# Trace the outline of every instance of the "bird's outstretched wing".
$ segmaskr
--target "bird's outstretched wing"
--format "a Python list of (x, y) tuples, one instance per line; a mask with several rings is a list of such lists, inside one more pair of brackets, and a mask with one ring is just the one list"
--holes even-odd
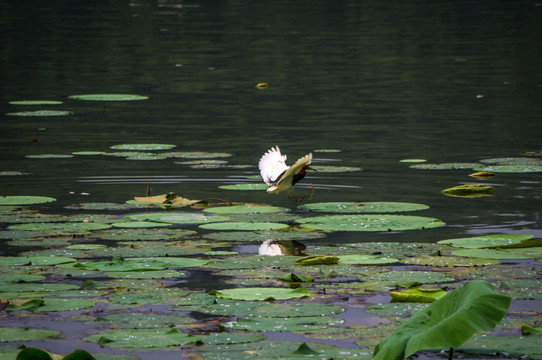
[(278, 182), (279, 184), (281, 179), (285, 179), (292, 176), (297, 173), (305, 166), (310, 164), (312, 160), (312, 153), (310, 153), (300, 158), (290, 167), (287, 170), (281, 177)]
[(261, 175), (265, 183), (270, 186), (275, 185), (282, 176), (281, 175), (289, 169), (285, 162), (287, 157), (286, 155), (282, 155), (278, 146), (272, 148), (266, 153), (262, 156), (259, 162), (259, 167)]

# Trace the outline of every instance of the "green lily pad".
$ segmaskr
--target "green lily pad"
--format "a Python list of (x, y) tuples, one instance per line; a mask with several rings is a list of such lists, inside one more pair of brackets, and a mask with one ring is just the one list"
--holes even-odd
[(114, 222), (113, 227), (127, 228), (145, 228), (164, 227), (171, 226), (172, 224), (164, 222), (142, 221), (131, 221), (129, 222), (123, 222), (115, 223)]
[(199, 224), (211, 222), (223, 222), (229, 220), (229, 217), (221, 216), (208, 215), (203, 213), (183, 212), (152, 212), (154, 213), (137, 214), (126, 217), (132, 220), (145, 221), (162, 222), (174, 224)]
[(542, 351), (540, 345), (540, 336), (508, 336), (496, 335), (485, 333), (473, 334), (475, 335), (457, 349), (457, 351), (468, 354), (485, 355), (492, 357), (501, 355), (510, 358), (519, 358), (540, 359), (542, 356)]
[(78, 151), (76, 152), (72, 152), (72, 155), (89, 156), (101, 155), (105, 153), (101, 151)]
[(35, 310), (44, 304), (44, 300), (39, 299), (35, 299), (26, 302), (20, 305), (12, 304), (8, 305), (4, 310), (8, 312), (15, 311), (33, 311)]
[(399, 262), (399, 260), (397, 259), (376, 255), (340, 255), (339, 258), (339, 264), (356, 265), (362, 265), (383, 264), (387, 264)]
[(72, 290), (79, 289), (79, 286), (70, 284), (56, 283), (16, 283), (12, 284), (0, 284), (0, 292), (48, 292), (59, 291)]
[(130, 259), (126, 260), (119, 258), (115, 258), (112, 260), (106, 260), (91, 262), (80, 262), (75, 264), (74, 267), (83, 269), (99, 271), (112, 272), (120, 271), (121, 272), (141, 271), (164, 270), (168, 268), (169, 264), (159, 260), (153, 259)]
[(61, 110), (35, 110), (37, 111), (32, 111), (12, 112), (8, 113), (5, 115), (13, 116), (30, 117), (34, 116), (35, 117), (41, 117), (62, 116), (67, 116), (75, 114), (71, 111)]
[(259, 183), (244, 183), (240, 184), (234, 184), (222, 185), (217, 188), (228, 190), (233, 190), (252, 191), (258, 191), (265, 190), (269, 187), (268, 186), (267, 184)]
[(67, 206), (66, 208), (71, 209), (96, 210), (127, 210), (136, 208), (140, 208), (141, 206), (124, 203), (123, 204), (108, 202), (102, 203), (79, 203), (81, 204)]
[(259, 317), (257, 318), (251, 317), (240, 318), (236, 321), (219, 324), (221, 329), (231, 329), (249, 331), (274, 332), (302, 332), (311, 331), (324, 328), (344, 322), (344, 320), (334, 317), (319, 316), (315, 317), (297, 317), (289, 318)]
[(211, 223), (198, 226), (203, 229), (218, 230), (244, 230), (249, 231), (270, 230), (287, 229), (289, 226), (286, 224), (266, 222), (219, 222), (215, 223)]
[(419, 256), (421, 257), (416, 257), (404, 259), (401, 262), (406, 264), (428, 266), (449, 267), (465, 267), (488, 266), (497, 264), (501, 263), (497, 260), (493, 259), (467, 258), (460, 257), (454, 256)]
[(255, 232), (243, 231), (217, 232), (202, 235), (205, 238), (220, 241), (238, 241), (243, 242), (250, 241), (259, 242), (269, 240), (305, 240), (322, 238), (326, 236), (324, 232), (308, 231), (296, 231), (295, 229), (291, 231), (253, 231)]
[(459, 170), (468, 169), (473, 169), (481, 165), (477, 163), (461, 163), (457, 162), (455, 163), (451, 163), (429, 164), (417, 164), (411, 165), (408, 167), (415, 169), (439, 170), (452, 170), (461, 169)]
[(199, 337), (188, 334), (182, 333), (174, 328), (169, 330), (159, 329), (155, 329), (133, 330), (129, 329), (117, 330), (112, 330), (85, 337), (83, 340), (89, 342), (97, 342), (102, 346), (118, 348), (158, 348), (174, 346), (178, 346), (196, 343), (199, 341)]
[(76, 223), (70, 222), (64, 223), (40, 223), (20, 224), (12, 225), (8, 227), (11, 230), (26, 230), (33, 231), (37, 230), (42, 231), (77, 231), (100, 230), (109, 228), (112, 226), (110, 224), (96, 223), (89, 223), (80, 222)]
[(441, 220), (427, 217), (399, 215), (332, 215), (328, 216), (309, 217), (297, 220), (303, 228), (318, 230), (337, 231), (387, 231), (416, 230), (439, 227), (446, 225)]
[(426, 205), (413, 203), (389, 202), (327, 202), (325, 203), (314, 203), (301, 205), (297, 208), (304, 210), (320, 212), (343, 213), (383, 213), (394, 212), (411, 211), (424, 210), (430, 208)]
[(424, 163), (428, 161), (425, 159), (401, 159), (400, 162), (407, 163)]
[(46, 298), (43, 305), (36, 309), (35, 311), (40, 312), (51, 312), (68, 311), (84, 309), (93, 307), (96, 303), (96, 301), (92, 300), (76, 298)]
[(358, 167), (343, 166), (319, 165), (311, 165), (311, 169), (312, 168), (318, 172), (323, 173), (333, 173), (352, 172), (361, 171), (362, 169)]
[(206, 267), (222, 269), (249, 269), (269, 267), (286, 267), (294, 265), (294, 260), (298, 258), (295, 256), (258, 256), (238, 256), (236, 257), (232, 256), (225, 259), (215, 259), (209, 262)]
[(9, 104), (14, 105), (60, 105), (64, 103), (61, 101), (41, 100), (19, 100), (17, 101), (10, 101)]
[(391, 285), (397, 287), (407, 288), (418, 285), (432, 283), (437, 283), (450, 282), (456, 279), (452, 276), (446, 273), (431, 271), (408, 271), (399, 270), (395, 271), (372, 274), (368, 275), (365, 279), (367, 283), (375, 283)]
[(264, 288), (242, 288), (219, 290), (214, 293), (218, 298), (252, 301), (264, 301), (279, 300), (296, 299), (310, 296), (310, 292), (304, 288), (291, 289), (287, 288)]
[(140, 151), (161, 150), (165, 150), (170, 149), (176, 147), (176, 145), (170, 144), (118, 144), (120, 145), (116, 145), (110, 146), (111, 149), (118, 150), (129, 150)]
[(230, 157), (234, 155), (230, 153), (214, 152), (201, 152), (193, 151), (191, 152), (169, 152), (164, 154), (167, 156), (173, 158), (179, 158), (200, 159), (204, 159), (219, 158)]
[(193, 319), (189, 317), (171, 315), (149, 314), (126, 314), (122, 313), (120, 314), (113, 314), (98, 318), (94, 321), (99, 322), (110, 323), (118, 329), (141, 329), (164, 328), (178, 324), (185, 324), (192, 323)]
[(472, 249), (463, 249), (457, 250), (452, 252), (453, 255), (459, 256), (479, 258), (486, 259), (526, 259), (540, 256), (539, 253), (532, 256), (527, 255), (519, 253), (510, 250), (498, 249), (480, 249), (474, 248)]
[(0, 196), (0, 205), (21, 205), (38, 204), (52, 202), (57, 200), (51, 197), (37, 196)]
[(170, 229), (166, 228), (148, 229), (114, 229), (102, 231), (97, 231), (93, 233), (94, 237), (105, 240), (124, 241), (163, 241), (180, 239), (189, 235), (195, 234), (195, 231), (182, 229)]
[[(2, 273), (0, 276), (0, 284), (17, 283), (31, 282), (44, 280), (46, 278), (42, 275), (37, 274), (19, 273)], [(0, 257), (0, 266), (5, 266), (6, 264), (1, 262), (4, 257)]]
[(187, 275), (184, 273), (182, 273), (175, 270), (161, 270), (141, 271), (137, 271), (113, 272), (105, 272), (104, 275), (115, 278), (124, 279), (167, 279), (178, 278)]
[(68, 97), (71, 99), (79, 100), (94, 101), (129, 101), (146, 100), (149, 98), (146, 96), (137, 95), (129, 94), (86, 94), (82, 95), (72, 95)]
[(430, 303), (441, 298), (446, 295), (446, 291), (439, 289), (414, 288), (398, 292), (390, 292), (389, 294), (393, 302), (411, 302)]
[(450, 292), (445, 296), (434, 302), (405, 321), (384, 340), (375, 347), (374, 354), (374, 360), (397, 360), (406, 358), (421, 350), (427, 350), (456, 348), (465, 342), (477, 331), (493, 329), (504, 316), (510, 304), (511, 298), (496, 294), (490, 284), (484, 281), (471, 281), (460, 288)]
[(479, 162), (486, 164), (509, 165), (542, 165), (542, 160), (537, 158), (521, 157), (509, 157), (505, 158), (496, 158), (484, 159)]
[(74, 156), (75, 155), (67, 154), (30, 154), (32, 155), (28, 155), (24, 156), (27, 158), (36, 159), (62, 159), (73, 158)]
[(478, 171), (488, 172), (501, 173), (525, 173), (538, 172), (542, 172), (542, 165), (493, 165), (489, 166), (479, 166), (472, 169)]
[(24, 328), (10, 327), (0, 327), (0, 342), (13, 341), (28, 341), (40, 339), (44, 339), (57, 337), (61, 335), (61, 331), (42, 329)]
[(310, 256), (297, 259), (294, 262), (295, 264), (303, 266), (310, 266), (329, 265), (333, 265), (338, 264), (339, 260), (339, 257), (335, 256), (317, 255), (313, 256)]
[(262, 205), (243, 205), (226, 206), (207, 208), (202, 211), (207, 212), (218, 214), (241, 214), (264, 213), (273, 213), (280, 212), (289, 211), (289, 209), (281, 207)]
[(492, 196), (496, 190), (493, 186), (480, 184), (466, 184), (464, 185), (457, 186), (445, 189), (440, 192), (445, 195), (454, 197), (473, 198), (485, 196)]
[(299, 282), (313, 282), (314, 278), (310, 276), (306, 275), (293, 273), (290, 273), (279, 277), (279, 280), (290, 282), (298, 283)]
[(7, 266), (33, 265), (41, 266), (48, 265), (55, 265), (59, 264), (75, 262), (77, 260), (69, 257), (51, 256), (18, 256), (16, 257), (0, 257), (0, 265)]
[(470, 248), (493, 248), (502, 246), (506, 245), (519, 244), (524, 241), (533, 238), (533, 235), (523, 234), (499, 234), (495, 235), (478, 236), (467, 238), (462, 238), (443, 240), (436, 242), (439, 244), (447, 244), (455, 247)]

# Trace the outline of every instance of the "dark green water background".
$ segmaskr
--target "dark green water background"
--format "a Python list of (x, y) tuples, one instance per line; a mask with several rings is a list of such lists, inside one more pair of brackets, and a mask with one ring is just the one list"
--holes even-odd
[[(337, 233), (326, 238), (331, 241), (435, 241), (451, 237), (496, 233), (526, 233), (541, 237), (541, 173), (500, 175), (487, 181), (468, 178), (469, 171), (434, 171), (409, 169), (400, 159), (421, 158), (433, 162), (476, 162), (483, 158), (519, 156), (522, 151), (542, 151), (542, 2), (535, 0), (497, 1), (138, 1), (8, 1), (0, 2), (0, 169), (33, 173), (26, 176), (0, 177), (1, 195), (41, 195), (59, 198), (50, 210), (60, 212), (63, 206), (83, 202), (122, 202), (145, 193), (147, 179), (151, 179), (153, 195), (173, 191), (189, 198), (221, 197), (234, 201), (266, 202), (291, 208), (296, 205), (284, 196), (269, 196), (264, 192), (219, 190), (218, 185), (235, 182), (238, 176), (258, 174), (256, 167), (246, 170), (198, 170), (174, 164), (174, 160), (134, 161), (101, 156), (66, 159), (28, 159), (26, 155), (47, 153), (62, 154), (85, 150), (108, 151), (111, 145), (126, 143), (174, 143), (179, 151), (232, 152), (231, 164), (256, 164), (260, 156), (272, 145), (279, 145), (292, 161), (314, 149), (340, 149), (341, 153), (315, 153), (314, 164), (362, 167), (365, 171), (339, 174), (313, 173), (299, 187), (300, 193), (308, 193), (311, 181), (315, 187), (315, 201), (411, 201), (431, 206), (422, 215), (440, 218), (449, 225), (442, 229), (386, 234)], [(442, 189), (468, 182), (490, 183), (498, 189), (493, 197), (476, 199), (447, 198), (439, 193)], [(131, 93), (149, 96), (149, 101), (108, 103), (103, 118), (104, 103), (69, 100), (69, 95), (92, 93)], [(73, 117), (19, 117), (4, 115), (8, 112), (43, 109), (73, 110)], [(64, 105), (47, 107), (10, 106), (11, 100), (62, 100)], [(270, 84), (265, 90), (255, 88), (260, 81)]]

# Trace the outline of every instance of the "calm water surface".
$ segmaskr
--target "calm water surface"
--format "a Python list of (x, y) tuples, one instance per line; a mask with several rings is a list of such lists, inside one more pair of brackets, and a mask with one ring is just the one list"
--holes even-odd
[[(126, 143), (165, 143), (177, 145), (179, 151), (231, 152), (230, 164), (256, 164), (260, 156), (272, 145), (279, 145), (292, 161), (314, 149), (338, 149), (339, 153), (315, 153), (314, 164), (362, 167), (362, 172), (338, 173), (312, 173), (299, 187), (299, 193), (310, 193), (310, 182), (316, 187), (314, 201), (410, 201), (430, 205), (423, 215), (441, 218), (448, 227), (421, 232), (332, 234), (324, 241), (343, 242), (383, 241), (430, 242), (452, 237), (498, 233), (527, 233), (542, 237), (541, 174), (500, 174), (489, 181), (469, 179), (470, 170), (442, 171), (414, 170), (398, 160), (418, 157), (433, 162), (476, 162), (483, 158), (520, 156), (523, 151), (542, 151), (542, 5), (536, 1), (240, 1), (102, 1), (7, 1), (0, 3), (0, 104), (1, 108), (0, 169), (33, 173), (26, 176), (1, 177), (2, 195), (41, 195), (59, 198), (43, 211), (62, 212), (65, 205), (87, 202), (122, 202), (145, 193), (148, 178), (154, 195), (171, 191), (190, 198), (220, 197), (234, 201), (264, 202), (292, 208), (296, 205), (285, 197), (250, 191), (237, 192), (218, 189), (219, 184), (238, 182), (244, 176), (257, 174), (257, 167), (241, 170), (199, 170), (175, 164), (175, 160), (135, 161), (100, 156), (65, 159), (29, 159), (26, 154), (66, 154), (83, 150), (108, 151), (111, 145)], [(443, 197), (441, 189), (470, 182), (490, 183), (498, 189), (494, 197), (472, 200)], [(103, 103), (69, 100), (68, 95), (93, 93), (130, 93), (150, 96), (148, 101)], [(73, 117), (16, 117), (5, 113), (43, 108), (74, 111)], [(63, 105), (40, 107), (9, 105), (12, 100), (61, 100)], [(249, 245), (238, 249), (247, 252), (258, 251)], [(270, 84), (266, 89), (255, 88), (261, 81)]]

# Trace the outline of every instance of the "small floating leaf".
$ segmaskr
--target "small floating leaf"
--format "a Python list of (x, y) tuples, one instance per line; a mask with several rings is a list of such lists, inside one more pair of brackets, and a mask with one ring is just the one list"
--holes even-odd
[(8, 305), (4, 310), (8, 312), (15, 311), (33, 311), (35, 310), (44, 304), (44, 300), (39, 299), (35, 299), (33, 300), (27, 301), (20, 305), (12, 304)]
[(9, 226), (9, 230), (29, 230), (52, 231), (78, 231), (97, 230), (101, 230), (106, 229), (111, 227), (111, 224), (106, 224), (85, 222), (81, 222), (75, 223), (71, 222), (69, 223), (40, 223), (18, 224)]
[(415, 288), (397, 292), (390, 292), (389, 294), (393, 302), (411, 302), (430, 303), (446, 295), (446, 291), (439, 289), (433, 289)]
[(170, 149), (176, 147), (176, 145), (170, 144), (118, 144), (120, 145), (116, 145), (110, 146), (111, 149), (118, 150), (128, 150), (141, 151), (164, 150)]
[(62, 159), (73, 158), (74, 156), (75, 155), (67, 154), (34, 154), (32, 155), (28, 155), (24, 156), (27, 158), (38, 159), (54, 159), (54, 158), (58, 159)]
[(18, 101), (10, 101), (9, 104), (14, 105), (59, 105), (64, 103), (61, 101), (40, 100), (20, 100)]
[(473, 198), (485, 196), (489, 196), (493, 195), (495, 191), (494, 187), (489, 185), (475, 184), (466, 184), (442, 190), (442, 194), (454, 197)]
[(496, 174), (492, 172), (483, 171), (479, 171), (471, 174), (468, 176), (479, 178), (488, 178), (496, 176)]
[(182, 333), (174, 328), (170, 330), (158, 329), (142, 329), (136, 330), (132, 329), (112, 330), (100, 333), (83, 338), (84, 341), (93, 342), (97, 342), (102, 346), (118, 348), (157, 348), (183, 345), (195, 343), (199, 342), (199, 337), (188, 334)]
[(255, 287), (251, 288), (240, 288), (219, 290), (214, 293), (216, 297), (220, 298), (237, 300), (256, 301), (285, 300), (302, 298), (310, 296), (310, 292), (305, 288), (290, 289), (288, 288), (276, 288)]
[(101, 155), (105, 153), (101, 151), (78, 151), (76, 152), (72, 152), (72, 155), (92, 156), (97, 155)]
[(250, 331), (273, 332), (304, 332), (309, 329), (312, 331), (318, 329), (326, 328), (332, 325), (337, 325), (345, 321), (341, 319), (334, 317), (316, 316), (318, 317), (301, 317), (285, 318), (263, 317), (254, 318), (254, 317), (239, 318), (237, 321), (220, 324), (220, 328), (227, 329), (232, 329)]
[(73, 95), (68, 98), (78, 100), (95, 101), (131, 101), (142, 100), (146, 100), (149, 98), (146, 96), (137, 95), (129, 94), (85, 94), (83, 95)]
[(423, 163), (427, 161), (426, 159), (403, 159), (401, 160), (400, 161), (400, 162), (407, 163)]
[(440, 170), (444, 170), (467, 169), (472, 169), (480, 165), (481, 164), (475, 163), (441, 163), (439, 164), (417, 164), (411, 165), (408, 167), (415, 169)]
[(46, 203), (56, 201), (56, 199), (51, 197), (37, 196), (0, 196), (0, 205), (24, 205), (35, 204)]
[(220, 189), (231, 190), (238, 190), (255, 191), (266, 190), (268, 187), (268, 185), (261, 183), (244, 183), (240, 184), (235, 184), (223, 185), (219, 186)]
[(54, 330), (38, 329), (29, 328), (7, 327), (0, 327), (0, 341), (4, 342), (9, 341), (27, 341), (39, 339), (44, 339), (59, 336), (62, 332)]
[(211, 223), (198, 226), (203, 229), (220, 230), (244, 230), (248, 231), (269, 230), (287, 229), (289, 226), (286, 224), (266, 222), (218, 222), (214, 223)]
[(407, 264), (426, 266), (451, 267), (465, 267), (488, 266), (497, 264), (501, 263), (497, 260), (493, 259), (467, 258), (460, 257), (454, 256), (419, 256), (421, 257), (416, 257), (404, 259), (400, 262)]
[(294, 263), (298, 265), (306, 266), (329, 265), (333, 265), (338, 264), (339, 260), (339, 257), (335, 256), (324, 256), (316, 255), (314, 256), (310, 256), (297, 259)]
[(129, 222), (124, 222), (114, 223), (113, 225), (114, 227), (129, 228), (146, 228), (161, 227), (165, 227), (170, 226), (173, 224), (163, 222), (141, 221), (131, 221)]
[(473, 248), (471, 249), (463, 249), (457, 250), (452, 252), (453, 255), (460, 256), (479, 258), (488, 259), (526, 259), (536, 257), (536, 253), (534, 256), (525, 255), (520, 253), (515, 253), (511, 251), (502, 249), (503, 250), (493, 249), (483, 249)]
[(381, 264), (386, 264), (399, 262), (399, 260), (397, 259), (375, 255), (340, 255), (339, 258), (339, 264), (358, 265)]

